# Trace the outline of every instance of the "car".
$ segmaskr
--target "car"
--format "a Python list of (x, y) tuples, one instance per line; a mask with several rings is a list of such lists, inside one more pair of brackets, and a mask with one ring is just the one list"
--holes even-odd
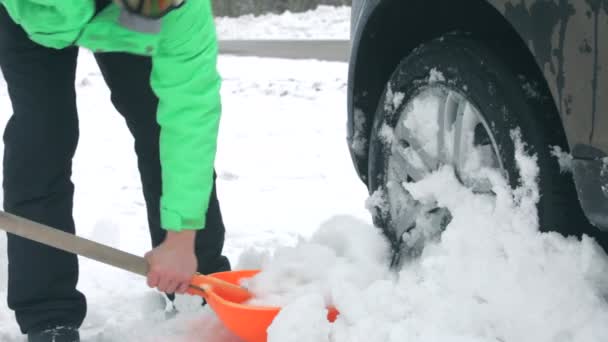
[[(608, 56), (608, 1), (526, 0), (354, 0), (352, 6), (348, 91), (348, 144), (355, 169), (377, 204), (372, 208), (374, 221), (391, 240), (396, 256), (393, 263), (398, 263), (403, 253), (403, 235), (416, 227), (417, 216), (427, 215), (437, 230), (445, 229), (452, 216), (443, 208), (421, 207), (399, 183), (417, 181), (445, 165), (451, 165), (460, 181), (475, 192), (491, 193), (488, 181), (479, 176), (479, 168), (491, 168), (503, 173), (512, 187), (518, 186), (519, 174), (515, 159), (516, 141), (520, 138), (528, 153), (536, 156), (539, 169), (538, 183), (541, 197), (537, 205), (541, 231), (555, 231), (567, 236), (590, 235), (606, 249), (608, 224), (608, 95)], [(570, 172), (563, 172), (558, 156), (565, 160)]]

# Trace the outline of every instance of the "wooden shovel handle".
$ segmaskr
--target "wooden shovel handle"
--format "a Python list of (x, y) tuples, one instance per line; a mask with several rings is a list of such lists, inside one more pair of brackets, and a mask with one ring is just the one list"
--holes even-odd
[(143, 258), (96, 242), (64, 232), (46, 225), (42, 224), (1, 211), (0, 212), (0, 229), (12, 234), (49, 246), (74, 254), (89, 258), (139, 275), (146, 276), (148, 269), (147, 262)]
[[(0, 212), (0, 229), (20, 237), (24, 238), (71, 253), (104, 263), (132, 273), (147, 276), (148, 270), (148, 262), (143, 258), (81, 237), (79, 237), (42, 224), (1, 211)], [(209, 276), (197, 275), (198, 281), (197, 288), (204, 290), (203, 284), (209, 286), (219, 289), (223, 289), (232, 293), (239, 293), (243, 296), (250, 294), (247, 290), (237, 285)]]

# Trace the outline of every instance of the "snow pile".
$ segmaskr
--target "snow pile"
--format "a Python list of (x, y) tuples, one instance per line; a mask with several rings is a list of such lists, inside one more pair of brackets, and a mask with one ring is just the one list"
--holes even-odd
[[(376, 341), (381, 342), (414, 341), (459, 341), (474, 342), (518, 341), (551, 342), (605, 341), (608, 337), (608, 306), (604, 298), (608, 289), (608, 261), (602, 250), (590, 239), (566, 239), (556, 234), (541, 234), (538, 230), (536, 203), (539, 197), (536, 181), (538, 170), (534, 158), (525, 157), (523, 144), (518, 144), (517, 160), (521, 173), (521, 187), (512, 191), (500, 175), (488, 172), (496, 196), (474, 194), (458, 182), (451, 168), (445, 167), (420, 182), (404, 185), (421, 202), (435, 201), (452, 212), (453, 220), (438, 240), (426, 246), (419, 258), (408, 260), (398, 274), (390, 274), (383, 266), (388, 251), (386, 245), (373, 228), (350, 219), (338, 218), (325, 224), (319, 232), (309, 240), (301, 241), (296, 247), (279, 249), (273, 257), (267, 257), (262, 266), (265, 272), (248, 282), (248, 286), (260, 295), (258, 303), (288, 303), (269, 330), (269, 342), (290, 341)], [(342, 313), (334, 325), (323, 320), (327, 305), (335, 305)]]
[(571, 154), (564, 151), (562, 149), (560, 146), (553, 146), (552, 148), (551, 155), (557, 158), (558, 160), (559, 165), (562, 172), (572, 172), (573, 168), (573, 157)]
[[(339, 287), (346, 282), (360, 289), (368, 288), (375, 280), (388, 277), (389, 252), (388, 243), (379, 230), (373, 229), (366, 223), (348, 216), (335, 217), (324, 223), (316, 233), (308, 240), (301, 240), (296, 247), (279, 247), (271, 258), (265, 256), (261, 266), (264, 271), (252, 280), (244, 282), (245, 286), (255, 293), (256, 297), (251, 301), (251, 305), (261, 305), (284, 306), (303, 296), (310, 294), (320, 295), (326, 305), (334, 305), (331, 301), (333, 295), (330, 290)], [(249, 253), (243, 262), (252, 265), (251, 259), (260, 257)]]
[(259, 16), (247, 15), (236, 18), (229, 18), (221, 17), (216, 19), (217, 30), (219, 39), (225, 40), (230, 39), (349, 39), (350, 29), (350, 16), (351, 8), (346, 6), (339, 7), (325, 6), (319, 6), (317, 9), (301, 13), (286, 12), (280, 15), (269, 14)]

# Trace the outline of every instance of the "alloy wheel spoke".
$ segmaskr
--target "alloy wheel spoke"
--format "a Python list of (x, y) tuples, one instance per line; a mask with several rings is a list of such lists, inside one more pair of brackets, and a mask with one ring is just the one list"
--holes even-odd
[(432, 170), (438, 167), (438, 159), (432, 156), (424, 149), (422, 144), (411, 130), (406, 127), (401, 121), (397, 126), (395, 130), (395, 136), (399, 137), (400, 141), (405, 141), (409, 147), (415, 151), (418, 155), (424, 164), (427, 170)]
[(446, 138), (445, 133), (446, 129), (446, 120), (447, 112), (449, 104), (448, 103), (450, 94), (446, 92), (445, 96), (441, 97), (439, 106), (438, 107), (437, 118), (438, 122), (437, 141), (438, 141), (437, 148), (438, 148), (437, 153), (439, 163), (445, 164), (447, 160), (446, 151)]
[(442, 164), (450, 164), (453, 160), (453, 152), (454, 132), (453, 127), (457, 116), (459, 103), (459, 95), (451, 91), (448, 91), (442, 105), (443, 109), (440, 113), (439, 119), (440, 121), (440, 128), (439, 132), (442, 143), (441, 158)]
[(467, 156), (465, 155), (466, 149), (466, 136), (467, 129), (462, 125), (465, 125), (465, 109), (467, 105), (465, 99), (459, 98), (455, 120), (453, 127), (453, 137), (454, 141), (453, 146), (452, 163), (454, 167), (458, 172), (462, 171), (463, 165), (463, 159)]
[(410, 173), (406, 167), (404, 167), (403, 163), (398, 160), (403, 158), (396, 157), (395, 154), (389, 163), (389, 167), (392, 171), (395, 178), (393, 180), (400, 182), (405, 182), (408, 180), (408, 176), (411, 176)]
[[(430, 173), (430, 170), (423, 161), (422, 159), (412, 147), (404, 147), (398, 144), (393, 150), (393, 159), (394, 163), (393, 167), (403, 170), (408, 175), (415, 181), (420, 181)], [(403, 179), (404, 182), (408, 179)]]

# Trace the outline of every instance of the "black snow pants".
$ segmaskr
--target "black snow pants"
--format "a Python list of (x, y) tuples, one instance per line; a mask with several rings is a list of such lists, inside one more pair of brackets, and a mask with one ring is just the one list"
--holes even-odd
[[(75, 227), (72, 215), (74, 186), (71, 180), (72, 161), (79, 135), (75, 88), (75, 77), (78, 49), (74, 47), (58, 50), (43, 47), (30, 41), (22, 29), (11, 20), (3, 6), (0, 6), (0, 66), (7, 84), (14, 112), (5, 129), (3, 171), (4, 209), (8, 212), (75, 234)], [(9, 234), (8, 239), (8, 305), (14, 311), (22, 332), (34, 331), (57, 325), (80, 325), (85, 317), (86, 303), (84, 295), (75, 289), (79, 274), (77, 257)], [(111, 101), (124, 118), (135, 140), (135, 147), (147, 210), (152, 246), (158, 246), (167, 234), (160, 226), (161, 171), (159, 157), (159, 127), (155, 119), (158, 100), (150, 88), (151, 58), (118, 53), (103, 53), (94, 55), (104, 78), (111, 91)], [(229, 261), (222, 254), (225, 232), (216, 192), (214, 187), (207, 216), (207, 227), (196, 235), (196, 249), (200, 272), (208, 273), (230, 269)]]

